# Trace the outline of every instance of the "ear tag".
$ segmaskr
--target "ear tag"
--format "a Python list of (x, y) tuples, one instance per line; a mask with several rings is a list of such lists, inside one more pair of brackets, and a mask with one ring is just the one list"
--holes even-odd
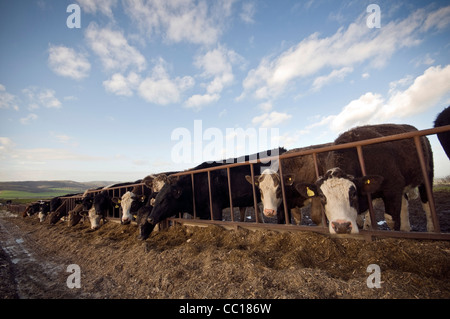
[(119, 205), (115, 205), (115, 208), (119, 208)]
[(145, 198), (145, 196), (142, 196), (141, 198), (141, 202), (144, 202)]
[(121, 203), (121, 201), (122, 200), (118, 199), (118, 203)]
[(371, 183), (370, 179), (367, 179), (365, 182), (366, 185), (369, 185)]
[(314, 191), (312, 191), (309, 187), (305, 188), (307, 189), (307, 195), (310, 197), (314, 197), (315, 195)]
[(260, 184), (257, 182), (254, 183), (256, 187), (257, 186)]

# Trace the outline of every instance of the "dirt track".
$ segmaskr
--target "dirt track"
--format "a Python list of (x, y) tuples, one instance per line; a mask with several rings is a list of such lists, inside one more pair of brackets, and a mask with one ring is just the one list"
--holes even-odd
[[(334, 239), (314, 233), (301, 233), (251, 232), (246, 230), (228, 231), (218, 227), (198, 228), (174, 227), (166, 231), (155, 233), (145, 242), (136, 240), (136, 226), (131, 225), (125, 226), (111, 222), (106, 223), (99, 231), (91, 231), (87, 224), (69, 228), (61, 222), (56, 225), (40, 224), (36, 218), (6, 217), (0, 217), (0, 298), (450, 298), (450, 242), (385, 239), (372, 242), (348, 239)], [(66, 284), (67, 277), (72, 274), (65, 271), (70, 264), (78, 264), (81, 270), (81, 289), (69, 289)], [(369, 264), (378, 264), (381, 270), (381, 288), (367, 288), (367, 279), (370, 274), (366, 271)]]

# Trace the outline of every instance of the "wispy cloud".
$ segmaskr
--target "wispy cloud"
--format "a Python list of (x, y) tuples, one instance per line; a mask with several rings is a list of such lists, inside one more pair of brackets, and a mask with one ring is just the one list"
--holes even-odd
[(18, 102), (18, 98), (14, 95), (10, 93), (7, 92), (5, 86), (1, 84), (0, 85), (0, 109), (13, 109), (17, 111), (19, 110)]
[[(421, 113), (434, 106), (444, 98), (450, 96), (450, 64), (445, 67), (437, 66), (428, 68), (424, 73), (413, 80), (409, 75), (404, 78), (397, 81), (391, 82), (390, 88), (387, 98), (378, 93), (368, 92), (346, 105), (339, 114), (325, 117), (310, 126), (306, 129), (327, 125), (335, 132), (340, 132), (350, 127), (366, 124), (375, 124), (385, 122), (390, 120), (406, 118), (413, 115)], [(411, 83), (406, 89), (402, 90), (398, 89), (399, 86), (403, 86), (407, 83)]]
[(270, 112), (272, 113), (265, 113), (259, 116), (254, 117), (252, 120), (252, 124), (257, 125), (261, 127), (273, 127), (282, 123), (292, 118), (292, 115), (290, 115), (286, 113), (282, 113), (274, 111)]
[(63, 46), (50, 45), (49, 51), (48, 64), (51, 70), (57, 74), (62, 76), (71, 78), (76, 80), (80, 80), (87, 77), (91, 68), (91, 65), (87, 59), (86, 55), (80, 53), (76, 53), (74, 49)]
[(132, 0), (123, 0), (125, 11), (132, 20), (136, 22), (142, 31), (150, 37), (156, 34), (161, 35), (163, 39), (169, 42), (184, 42), (210, 45), (216, 43), (223, 32), (225, 25), (224, 20), (231, 15), (231, 6), (235, 0), (209, 1), (203, 1), (197, 2), (192, 0), (178, 1), (154, 1)]
[(171, 78), (166, 69), (167, 64), (161, 57), (152, 70), (152, 74), (141, 82), (138, 89), (139, 95), (148, 102), (163, 105), (179, 102), (181, 99), (181, 93), (190, 88), (194, 85), (195, 81), (192, 77), (188, 76)]
[(331, 68), (335, 70), (346, 70), (364, 62), (369, 62), (370, 66), (377, 68), (384, 66), (395, 51), (402, 48), (415, 46), (421, 43), (424, 32), (433, 29), (438, 32), (448, 25), (450, 18), (450, 6), (431, 12), (421, 8), (402, 20), (388, 22), (375, 32), (366, 26), (365, 16), (361, 15), (358, 19), (346, 28), (342, 27), (333, 35), (326, 37), (321, 37), (319, 33), (314, 33), (275, 57), (264, 57), (257, 67), (251, 70), (243, 81), (244, 95), (250, 95), (258, 99), (272, 99), (283, 93), (291, 82), (314, 75), (326, 68)]
[(87, 28), (85, 34), (86, 40), (89, 46), (100, 59), (103, 66), (106, 71), (119, 71), (124, 72), (129, 68), (140, 72), (146, 69), (146, 59), (139, 51), (139, 50), (129, 44), (122, 31), (118, 30), (114, 30), (108, 27), (100, 28), (95, 22), (91, 22)]
[(41, 107), (50, 108), (61, 108), (62, 104), (56, 96), (56, 92), (51, 89), (45, 89), (34, 86), (30, 86), (30, 87), (23, 89), (22, 92), (24, 94), (28, 97), (29, 105), (28, 109), (32, 110), (37, 109)]

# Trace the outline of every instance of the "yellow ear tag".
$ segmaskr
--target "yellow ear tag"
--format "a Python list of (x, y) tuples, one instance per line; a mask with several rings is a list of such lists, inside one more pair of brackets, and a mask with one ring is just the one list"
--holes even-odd
[(371, 183), (370, 179), (367, 179), (365, 182), (366, 185), (369, 185)]
[(311, 197), (315, 196), (314, 190), (313, 192), (309, 187), (305, 188), (307, 189), (307, 194), (310, 198)]
[(115, 208), (119, 208), (119, 205), (115, 205)]
[(119, 198), (118, 203), (121, 203), (121, 200)]

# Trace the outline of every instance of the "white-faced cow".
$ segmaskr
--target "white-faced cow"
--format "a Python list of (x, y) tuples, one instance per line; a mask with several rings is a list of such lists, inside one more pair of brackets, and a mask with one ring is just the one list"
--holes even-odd
[[(292, 157), (281, 160), (287, 205), (288, 215), (292, 214), (296, 223), (300, 225), (301, 219), (301, 214), (299, 209), (311, 201), (308, 197), (300, 195), (292, 185), (300, 183), (313, 183), (317, 180), (315, 170), (313, 155), (306, 155), (304, 156)], [(284, 205), (282, 200), (281, 181), (279, 173), (271, 169), (265, 169), (261, 175), (256, 175), (254, 181), (255, 185), (259, 188), (264, 209), (264, 215), (270, 217), (277, 216), (277, 222), (281, 224), (285, 222)], [(320, 224), (322, 220), (321, 207), (316, 202), (316, 200), (312, 200), (312, 209), (311, 218), (316, 224)], [(332, 145), (332, 143), (325, 144), (293, 149), (286, 152), (285, 155), (290, 153), (309, 150)], [(326, 157), (326, 153), (319, 153), (317, 157), (317, 162), (319, 170), (319, 174), (323, 174), (324, 162)], [(251, 176), (247, 175), (245, 177), (248, 182), (252, 184)]]
[[(450, 125), (450, 106), (449, 106), (441, 112), (437, 117), (434, 123), (434, 127), (438, 127), (448, 125)], [(449, 159), (450, 159), (450, 131), (449, 131), (437, 134), (437, 136), (445, 152)]]
[[(296, 189), (304, 196), (319, 197), (322, 201), (329, 224), (330, 233), (359, 233), (356, 221), (357, 214), (364, 212), (368, 209), (368, 203), (367, 194), (372, 194), (372, 199), (381, 198), (384, 203), (386, 213), (392, 216), (395, 230), (409, 231), (410, 227), (409, 223), (408, 206), (406, 194), (418, 186), (423, 206), (427, 216), (427, 230), (432, 232), (433, 228), (423, 176), (414, 142), (411, 138), (396, 141), (367, 145), (362, 148), (367, 175), (363, 176), (360, 167), (356, 148), (338, 150), (329, 153), (327, 164), (330, 169), (314, 184), (296, 184)], [(368, 139), (409, 132), (418, 130), (410, 125), (383, 124), (358, 127), (341, 134), (335, 141), (336, 145)], [(429, 179), (433, 181), (433, 158), (430, 144), (426, 137), (421, 137), (421, 144), (424, 151), (424, 158)]]

